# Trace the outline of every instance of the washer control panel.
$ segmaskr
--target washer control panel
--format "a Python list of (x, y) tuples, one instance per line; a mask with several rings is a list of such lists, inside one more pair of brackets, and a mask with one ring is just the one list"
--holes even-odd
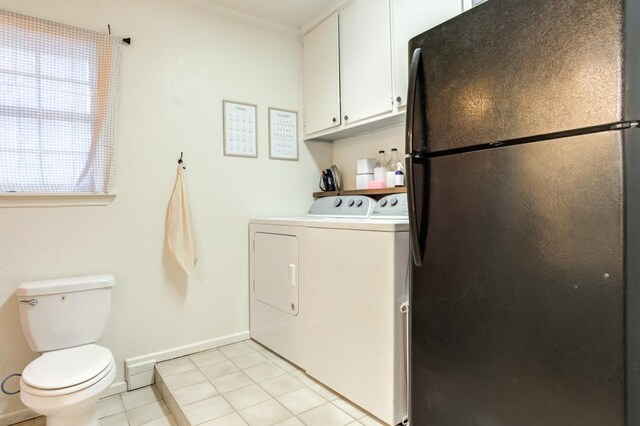
[(309, 210), (306, 216), (346, 217), (347, 218), (368, 218), (376, 203), (374, 199), (364, 196), (332, 196), (321, 198), (315, 201)]
[(375, 219), (379, 218), (380, 219), (408, 219), (408, 212), (407, 193), (395, 194), (386, 196), (379, 200), (374, 207), (370, 216), (370, 218)]

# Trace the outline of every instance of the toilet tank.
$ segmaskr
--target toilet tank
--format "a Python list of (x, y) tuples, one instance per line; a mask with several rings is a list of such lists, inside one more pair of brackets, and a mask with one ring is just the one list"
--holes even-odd
[(104, 333), (110, 313), (112, 287), (115, 283), (115, 278), (111, 275), (88, 276), (21, 283), (16, 292), (18, 298), (20, 316), (23, 332), (31, 350), (38, 352), (43, 352), (77, 346), (96, 342)]

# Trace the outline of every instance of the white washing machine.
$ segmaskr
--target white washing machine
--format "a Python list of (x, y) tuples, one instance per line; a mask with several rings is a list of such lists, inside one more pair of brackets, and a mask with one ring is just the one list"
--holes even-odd
[(406, 379), (402, 304), (408, 296), (409, 241), (406, 194), (385, 197), (376, 204), (366, 197), (328, 197), (315, 201), (307, 217), (252, 220), (250, 224), (251, 254), (251, 337), (258, 341), (301, 367), (310, 375), (389, 424), (399, 424), (406, 414)]
[(387, 423), (394, 425), (400, 423), (407, 414), (404, 325), (404, 316), (400, 308), (407, 299), (409, 271), (409, 240), (406, 195), (385, 197), (376, 205), (369, 219), (360, 221), (329, 221), (308, 223), (305, 239), (308, 246), (306, 268), (310, 273), (306, 284), (308, 297), (305, 327), (308, 342), (305, 366), (307, 373), (338, 392)]

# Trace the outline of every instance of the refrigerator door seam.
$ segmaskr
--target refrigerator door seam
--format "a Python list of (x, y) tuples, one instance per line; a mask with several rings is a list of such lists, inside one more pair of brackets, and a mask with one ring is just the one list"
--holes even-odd
[(559, 139), (590, 134), (612, 131), (618, 131), (627, 129), (640, 127), (640, 121), (624, 121), (576, 129), (513, 139), (504, 141), (491, 142), (477, 145), (426, 153), (427, 152), (414, 152), (406, 155), (409, 157), (417, 160), (434, 158), (451, 155), (472, 152), (481, 151), (498, 148)]

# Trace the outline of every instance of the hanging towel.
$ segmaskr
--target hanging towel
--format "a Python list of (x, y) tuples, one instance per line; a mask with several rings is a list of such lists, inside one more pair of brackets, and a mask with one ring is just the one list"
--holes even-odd
[(166, 235), (168, 247), (173, 254), (180, 265), (188, 275), (193, 271), (196, 261), (196, 254), (191, 229), (189, 204), (183, 176), (183, 169), (180, 164), (178, 167), (176, 180), (168, 207), (166, 223)]

